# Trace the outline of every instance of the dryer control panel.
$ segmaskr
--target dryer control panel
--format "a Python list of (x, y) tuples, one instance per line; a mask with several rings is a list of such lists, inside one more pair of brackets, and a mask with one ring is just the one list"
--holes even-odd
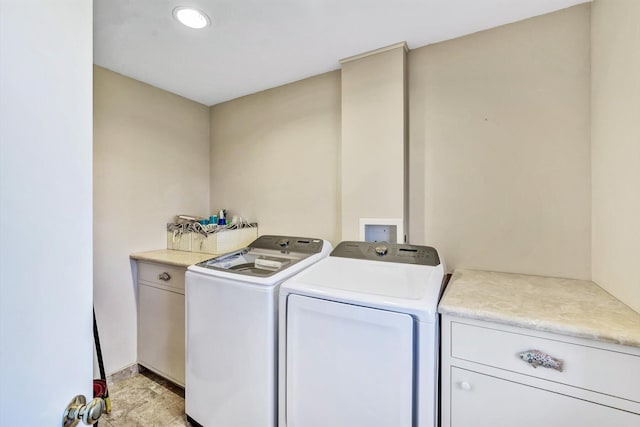
[(436, 266), (440, 264), (440, 260), (436, 248), (425, 246), (378, 242), (345, 241), (340, 243), (329, 256), (357, 259), (421, 265)]

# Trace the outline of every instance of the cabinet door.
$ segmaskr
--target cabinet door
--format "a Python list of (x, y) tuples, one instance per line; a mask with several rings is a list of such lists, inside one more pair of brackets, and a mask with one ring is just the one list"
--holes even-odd
[(635, 427), (640, 425), (640, 416), (583, 400), (525, 385), (458, 368), (451, 367), (451, 427), (486, 427), (507, 426), (530, 427), (565, 427), (569, 426), (592, 427), (614, 426), (619, 427)]
[(184, 386), (185, 372), (185, 326), (184, 295), (139, 283), (138, 355), (138, 359), (140, 364), (177, 383)]

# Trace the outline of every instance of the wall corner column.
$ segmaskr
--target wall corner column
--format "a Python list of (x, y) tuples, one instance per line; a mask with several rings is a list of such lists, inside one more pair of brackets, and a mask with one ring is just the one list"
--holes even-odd
[(360, 240), (360, 218), (400, 219), (405, 240), (407, 235), (408, 219), (408, 189), (407, 74), (406, 70), (408, 49), (405, 42), (397, 44), (341, 60), (342, 70), (341, 86), (342, 91), (341, 204), (342, 240)]

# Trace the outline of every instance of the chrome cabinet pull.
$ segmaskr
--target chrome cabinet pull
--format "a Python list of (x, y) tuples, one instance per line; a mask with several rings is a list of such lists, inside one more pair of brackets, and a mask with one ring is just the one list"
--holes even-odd
[(564, 361), (560, 359), (555, 358), (543, 352), (538, 350), (533, 349), (518, 353), (518, 356), (524, 361), (534, 368), (541, 366), (547, 368), (554, 369), (562, 372), (563, 370)]
[(166, 272), (162, 272), (164, 273), (159, 274), (158, 279), (164, 281), (169, 281), (171, 278), (170, 274)]

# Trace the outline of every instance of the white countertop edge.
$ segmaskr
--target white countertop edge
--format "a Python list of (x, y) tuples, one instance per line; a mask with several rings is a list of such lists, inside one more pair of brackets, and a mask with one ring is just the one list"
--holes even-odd
[(438, 306), (438, 312), (443, 315), (450, 315), (475, 320), (491, 322), (533, 330), (554, 333), (571, 337), (581, 338), (621, 345), (636, 347), (640, 347), (640, 340), (633, 337), (606, 335), (600, 334), (588, 328), (573, 327), (568, 324), (560, 324), (552, 322), (538, 321), (531, 319), (502, 316), (493, 312), (485, 312), (477, 310), (466, 310), (460, 307), (450, 308), (445, 305)]

